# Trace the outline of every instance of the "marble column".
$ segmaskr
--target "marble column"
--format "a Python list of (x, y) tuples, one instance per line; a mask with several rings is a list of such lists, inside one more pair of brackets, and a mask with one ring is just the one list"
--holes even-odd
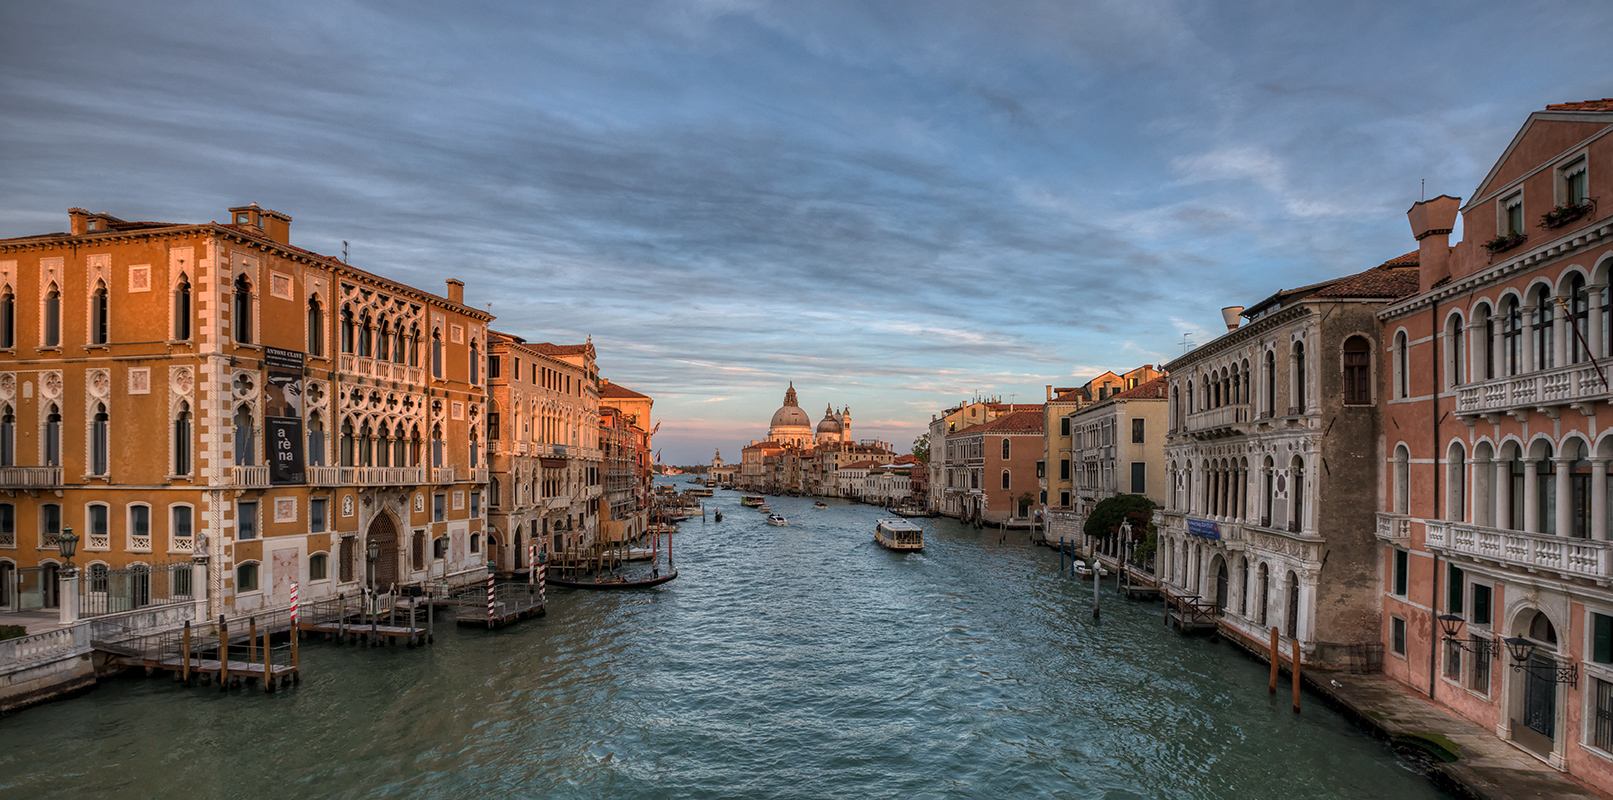
[(1601, 284), (1595, 284), (1585, 287), (1588, 294), (1588, 316), (1585, 334), (1592, 358), (1601, 358), (1607, 355), (1603, 346), (1604, 333), (1603, 329), (1601, 308), (1603, 299), (1602, 294), (1606, 286)]
[(1492, 527), (1501, 528), (1510, 528), (1512, 512), (1511, 506), (1510, 471), (1510, 462), (1505, 460), (1498, 460), (1493, 462), (1493, 473), (1492, 490), (1495, 500), (1495, 514)]
[(1590, 538), (1600, 541), (1607, 540), (1607, 482), (1608, 462), (1604, 459), (1591, 459), (1591, 523)]
[(1523, 531), (1535, 533), (1540, 532), (1539, 517), (1539, 502), (1538, 461), (1524, 461), (1524, 492)]
[[(1553, 353), (1555, 366), (1563, 366), (1569, 363), (1568, 354), (1571, 350), (1569, 341), (1575, 336), (1568, 317), (1570, 312), (1564, 311), (1564, 305), (1557, 305), (1553, 320)], [(1572, 309), (1573, 303), (1573, 297), (1561, 297), (1568, 309)]]
[(1574, 460), (1565, 458), (1554, 459), (1556, 505), (1555, 512), (1555, 535), (1568, 536), (1572, 535), (1574, 519), (1572, 504), (1572, 475)]
[(1536, 314), (1533, 308), (1522, 312), (1523, 332), (1522, 365), (1521, 372), (1526, 373), (1534, 372), (1537, 368), (1535, 361), (1534, 326)]

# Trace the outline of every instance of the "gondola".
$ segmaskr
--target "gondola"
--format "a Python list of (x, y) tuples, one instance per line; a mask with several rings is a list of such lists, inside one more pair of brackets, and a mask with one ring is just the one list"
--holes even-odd
[(670, 573), (642, 580), (594, 581), (578, 581), (552, 577), (547, 578), (547, 585), (567, 588), (597, 590), (633, 589), (654, 587), (669, 582), (678, 576), (677, 571), (673, 569)]

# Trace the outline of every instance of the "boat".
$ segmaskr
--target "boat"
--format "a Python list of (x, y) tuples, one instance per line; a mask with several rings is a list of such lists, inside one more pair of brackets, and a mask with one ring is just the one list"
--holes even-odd
[(924, 549), (923, 530), (916, 524), (901, 518), (879, 519), (876, 529), (875, 539), (878, 544), (888, 549), (898, 551), (920, 551)]
[(639, 580), (631, 580), (624, 578), (608, 578), (601, 580), (581, 581), (555, 577), (551, 576), (546, 579), (547, 585), (568, 588), (605, 590), (646, 588), (660, 585), (668, 582), (677, 577), (678, 573), (675, 569), (668, 573)]
[(741, 505), (749, 507), (755, 507), (765, 505), (765, 498), (761, 495), (742, 495), (741, 500)]
[(690, 488), (684, 493), (692, 497), (710, 497), (714, 496), (714, 491), (709, 488), (699, 487), (701, 488)]
[(770, 513), (766, 520), (766, 524), (774, 526), (788, 526), (788, 521), (784, 516), (774, 513)]
[(756, 510), (763, 513), (771, 513), (771, 507), (765, 503), (755, 507)]
[(827, 504), (821, 501), (814, 501), (813, 506), (816, 509), (824, 509), (829, 508)]
[(723, 518), (723, 515), (720, 509), (716, 509), (714, 512), (713, 522), (721, 522)]
[[(1091, 577), (1093, 573), (1093, 568), (1084, 561), (1077, 561), (1074, 567), (1075, 574), (1080, 577)], [(1099, 563), (1097, 566), (1098, 574), (1100, 578), (1109, 576), (1109, 571)]]

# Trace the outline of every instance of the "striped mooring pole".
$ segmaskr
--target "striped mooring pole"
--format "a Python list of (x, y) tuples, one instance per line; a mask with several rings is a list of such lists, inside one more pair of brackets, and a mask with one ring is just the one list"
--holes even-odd
[(487, 592), (488, 623), (490, 628), (493, 627), (495, 618), (495, 575), (493, 561), (488, 561)]
[(294, 640), (298, 635), (299, 607), (298, 586), (296, 582), (292, 582), (290, 589), (290, 611), (289, 609), (291, 633)]
[(538, 566), (538, 574), (537, 583), (540, 606), (546, 607), (546, 584), (547, 564), (542, 564)]
[(535, 559), (536, 550), (535, 545), (529, 544), (528, 549), (528, 556), (527, 561), (529, 569), (529, 586), (535, 582), (535, 576), (538, 568)]

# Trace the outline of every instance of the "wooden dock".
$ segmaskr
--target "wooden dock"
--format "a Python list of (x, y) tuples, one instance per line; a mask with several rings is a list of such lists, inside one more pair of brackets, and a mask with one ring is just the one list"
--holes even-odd
[(523, 582), (496, 584), (493, 601), (490, 609), (486, 590), (479, 587), (465, 590), (462, 594), (455, 616), (457, 624), (462, 627), (493, 629), (501, 628), (521, 620), (546, 615), (545, 592), (539, 591), (535, 585)]
[(1218, 610), (1214, 603), (1195, 596), (1172, 595), (1167, 592), (1164, 596), (1166, 601), (1165, 623), (1183, 635), (1214, 634), (1218, 628)]

